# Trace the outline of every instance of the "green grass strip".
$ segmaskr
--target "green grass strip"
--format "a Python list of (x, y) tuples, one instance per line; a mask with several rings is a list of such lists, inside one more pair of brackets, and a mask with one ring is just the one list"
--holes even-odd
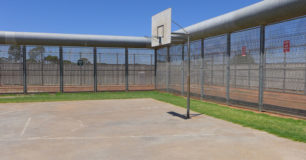
[[(285, 118), (273, 116), (262, 113), (257, 113), (249, 111), (233, 108), (228, 107), (213, 103), (191, 99), (191, 108), (192, 110), (203, 114), (221, 119), (248, 127), (264, 131), (282, 137), (297, 141), (304, 142), (306, 143), (306, 120), (297, 120), (290, 118)], [(117, 99), (142, 98), (151, 98), (168, 103), (178, 106), (182, 107), (186, 107), (186, 100), (184, 97), (176, 96), (172, 94), (168, 93), (163, 93), (156, 91), (136, 91), (134, 92), (106, 92), (90, 93), (86, 92), (80, 93), (59, 93), (53, 94), (45, 93), (41, 94), (25, 95), (4, 95), (0, 97), (0, 103), (12, 103), (33, 102), (62, 101), (85, 100)]]

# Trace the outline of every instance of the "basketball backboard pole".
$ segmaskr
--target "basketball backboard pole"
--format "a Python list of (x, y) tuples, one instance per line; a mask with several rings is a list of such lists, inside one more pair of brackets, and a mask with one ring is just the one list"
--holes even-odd
[(190, 51), (190, 34), (186, 31), (179, 25), (173, 21), (172, 22), (183, 29), (185, 33), (171, 33), (177, 35), (182, 35), (187, 37), (187, 57), (188, 55), (187, 63), (187, 108), (186, 106), (187, 110), (186, 117), (188, 119), (190, 119), (190, 56), (191, 58)]
[[(184, 43), (186, 43), (186, 37), (187, 39), (187, 51), (188, 56), (187, 63), (188, 63), (187, 68), (188, 66), (187, 73), (187, 110), (186, 119), (190, 119), (190, 35), (182, 26), (175, 22), (171, 20), (172, 10), (173, 9), (169, 8), (153, 16), (152, 17), (152, 37), (151, 46), (154, 47), (159, 47), (169, 45), (171, 45), (171, 42), (172, 34), (178, 36), (173, 38), (179, 38), (177, 39), (184, 37)], [(171, 23), (173, 23), (183, 30), (185, 32), (175, 33), (171, 33)]]

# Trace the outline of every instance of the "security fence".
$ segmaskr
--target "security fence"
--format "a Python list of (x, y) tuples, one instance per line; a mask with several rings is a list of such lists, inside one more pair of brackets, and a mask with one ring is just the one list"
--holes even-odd
[(155, 58), (153, 49), (116, 48), (89, 47), (33, 46), (7, 45), (0, 45), (0, 93), (26, 93), (49, 92), (69, 92), (92, 91), (104, 91), (127, 90), (153, 90), (155, 81)]
[[(195, 40), (190, 44), (191, 78), (191, 95), (203, 99), (208, 99), (235, 105), (239, 105), (263, 111), (270, 111), (306, 117), (306, 23), (305, 10), (301, 9), (297, 10), (297, 5), (306, 5), (303, 1), (281, 1), (277, 3), (270, 1), (265, 1), (252, 6), (209, 20), (185, 28)], [(156, 89), (179, 94), (183, 96), (187, 95), (187, 66), (188, 62), (187, 45), (177, 43), (153, 49), (149, 48), (150, 40), (144, 37), (101, 36), (93, 35), (77, 35), (34, 33), (0, 32), (0, 61), (0, 93), (72, 92), (90, 91), (94, 92), (105, 91), (152, 90)], [(254, 27), (243, 30), (237, 30), (249, 27), (290, 18), (302, 15), (305, 16), (286, 21)], [(282, 8), (289, 8), (290, 12), (283, 12)], [(232, 16), (237, 14), (242, 16)]]
[[(199, 40), (191, 42), (191, 95), (199, 97), (203, 99), (208, 99), (225, 102), (229, 104), (235, 104), (267, 111), (277, 112), (302, 116), (306, 117), (306, 18), (302, 17), (293, 20), (262, 26), (251, 28), (244, 30)], [(186, 44), (168, 46), (157, 50), (157, 89), (186, 95), (186, 83), (187, 59)]]

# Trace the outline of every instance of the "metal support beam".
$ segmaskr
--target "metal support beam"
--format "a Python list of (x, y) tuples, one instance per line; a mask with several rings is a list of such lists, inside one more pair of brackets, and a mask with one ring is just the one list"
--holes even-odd
[(154, 52), (154, 84), (156, 90), (157, 88), (157, 49), (155, 49)]
[(129, 70), (128, 63), (128, 48), (125, 48), (125, 91), (128, 91), (129, 87), (129, 78), (128, 80), (129, 75), (128, 68)]
[(248, 63), (248, 88), (251, 88), (251, 63)]
[(170, 77), (170, 46), (167, 46), (167, 64), (166, 62), (167, 66), (167, 76), (166, 87), (168, 93), (169, 91)]
[(204, 39), (201, 39), (201, 66), (200, 70), (201, 74), (201, 101), (204, 97), (204, 62), (205, 64), (204, 57)]
[(283, 92), (286, 92), (286, 74), (287, 70), (286, 72), (287, 68), (286, 70), (287, 66), (287, 53), (284, 53), (283, 66), (284, 67), (283, 70)]
[(211, 83), (211, 86), (215, 85), (214, 84), (213, 77), (214, 79), (214, 69), (213, 71), (214, 67), (214, 55), (211, 55), (211, 69), (210, 67), (211, 71), (210, 79)]
[(182, 96), (184, 96), (184, 91), (185, 93), (184, 89), (185, 89), (184, 87), (185, 83), (184, 85), (185, 77), (184, 73), (185, 75), (184, 70), (185, 65), (184, 62), (185, 64), (184, 60), (185, 62), (184, 56), (185, 46), (183, 43), (182, 48), (182, 65), (181, 69), (182, 83), (181, 81), (182, 85), (181, 92)]
[(43, 52), (40, 53), (41, 63), (41, 85), (44, 86), (44, 56)]
[(260, 112), (263, 111), (263, 99), (264, 83), (264, 72), (265, 56), (265, 26), (261, 26), (260, 31), (260, 56), (259, 73), (259, 96), (258, 105), (259, 103), (258, 109)]
[(136, 57), (135, 59), (135, 54), (133, 54), (133, 83), (134, 81), (133, 85), (137, 84), (136, 83), (136, 72), (135, 63), (136, 65), (135, 61)]
[(306, 63), (304, 63), (304, 95), (306, 95)]
[(230, 60), (231, 44), (231, 35), (229, 32), (227, 35), (227, 52), (226, 56), (227, 58), (226, 62), (227, 60), (226, 75), (226, 102), (228, 106), (230, 103)]
[(188, 66), (187, 73), (187, 114), (186, 118), (189, 119), (190, 117), (190, 56), (191, 58), (190, 53), (190, 36), (189, 34), (187, 38), (188, 56), (188, 64), (187, 68)]
[(93, 48), (94, 58), (94, 92), (97, 92), (97, 48), (95, 47)]
[(64, 76), (63, 78), (64, 74), (63, 67), (64, 69), (63, 64), (63, 49), (61, 45), (59, 48), (59, 52), (60, 66), (60, 92), (63, 93), (64, 91)]
[(26, 52), (26, 47), (25, 44), (22, 48), (23, 60), (23, 87), (24, 85), (23, 93), (26, 94), (27, 92), (27, 67)]

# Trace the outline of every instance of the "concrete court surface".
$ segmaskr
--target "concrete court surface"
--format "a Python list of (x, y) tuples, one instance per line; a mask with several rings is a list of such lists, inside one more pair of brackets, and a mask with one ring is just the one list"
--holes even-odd
[(200, 160), (215, 159), (240, 160), (288, 159), (292, 160), (297, 159), (306, 160), (306, 143), (296, 142), (259, 131), (207, 116), (194, 113), (194, 117), (190, 120), (185, 120), (174, 114), (185, 114), (185, 109), (151, 99), (130, 99), (128, 100), (101, 100), (58, 102), (15, 103), (7, 104), (0, 104), (0, 160), (7, 160), (56, 160), (124, 160)]

